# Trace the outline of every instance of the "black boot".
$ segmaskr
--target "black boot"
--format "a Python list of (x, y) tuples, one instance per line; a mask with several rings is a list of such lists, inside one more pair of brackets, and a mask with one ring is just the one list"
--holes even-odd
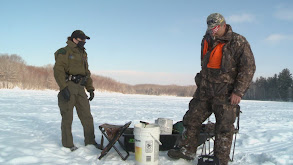
[(185, 155), (182, 151), (181, 153), (180, 149), (173, 149), (169, 150), (167, 154), (169, 157), (174, 159), (178, 159), (183, 158), (181, 159), (189, 160), (189, 161), (194, 159), (195, 158)]
[(72, 151), (72, 152), (78, 149), (78, 147), (74, 146), (69, 149)]
[(103, 146), (101, 144), (95, 143), (93, 144), (86, 144), (86, 146), (89, 145), (93, 145), (98, 149), (103, 150)]
[(103, 146), (100, 144), (97, 143), (93, 144), (97, 149), (103, 150)]

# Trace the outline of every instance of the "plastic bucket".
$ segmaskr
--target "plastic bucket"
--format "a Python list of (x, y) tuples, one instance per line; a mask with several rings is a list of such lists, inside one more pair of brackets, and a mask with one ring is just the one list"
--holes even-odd
[(155, 120), (155, 123), (159, 125), (160, 127), (160, 134), (164, 134), (168, 135), (172, 134), (173, 124), (173, 120), (164, 118), (157, 118), (159, 119)]
[(159, 161), (159, 145), (161, 145), (161, 142), (159, 141), (160, 135), (160, 129), (159, 125), (155, 124), (149, 124), (139, 123), (134, 126), (135, 149), (135, 156), (136, 164), (141, 165), (158, 165)]

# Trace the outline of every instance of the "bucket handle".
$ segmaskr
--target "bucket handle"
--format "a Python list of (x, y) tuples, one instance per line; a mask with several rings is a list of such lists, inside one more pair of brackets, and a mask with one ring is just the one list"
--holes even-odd
[(162, 145), (162, 143), (150, 133), (149, 133), (156, 142), (160, 145)]

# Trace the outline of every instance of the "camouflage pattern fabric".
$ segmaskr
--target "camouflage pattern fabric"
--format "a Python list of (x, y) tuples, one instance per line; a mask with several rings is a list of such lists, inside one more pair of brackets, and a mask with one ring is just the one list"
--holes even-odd
[(202, 78), (214, 83), (220, 83), (224, 82), (233, 85), (233, 93), (237, 94), (238, 96), (242, 97), (248, 88), (252, 80), (254, 73), (256, 69), (254, 57), (249, 44), (245, 37), (233, 32), (231, 26), (227, 24), (227, 31), (225, 35), (220, 38), (213, 39), (207, 32), (202, 41), (202, 51), (204, 46), (204, 40), (206, 40), (212, 48), (216, 46), (220, 42), (225, 43), (225, 46), (223, 48), (223, 53), (221, 65), (221, 69), (216, 69), (206, 68), (209, 61), (211, 51), (208, 51), (204, 57), (202, 52), (201, 57), (201, 63), (202, 69), (198, 76), (202, 79)]
[[(205, 35), (202, 42), (202, 53), (205, 39), (211, 47), (204, 57), (201, 53), (201, 60), (202, 70), (196, 75), (195, 80), (198, 88), (189, 104), (189, 109), (183, 117), (184, 131), (177, 145), (184, 154), (191, 157), (195, 156), (197, 149), (196, 145), (202, 123), (214, 112), (216, 118), (215, 139), (214, 154), (220, 161), (221, 165), (227, 165), (230, 158), (229, 157), (234, 131), (234, 124), (236, 117), (237, 105), (231, 105), (230, 101), (230, 97), (232, 93), (242, 97), (249, 86), (253, 77), (256, 68), (255, 65), (254, 57), (249, 44), (243, 36), (233, 32), (231, 26), (227, 24), (225, 35), (220, 38), (213, 39), (208, 32)], [(211, 50), (220, 42), (224, 43), (222, 60), (220, 69), (215, 69), (207, 68)]]
[(224, 18), (221, 14), (217, 13), (212, 13), (214, 14), (210, 14), (207, 18), (208, 30), (212, 29), (218, 25), (223, 24), (221, 23), (225, 23), (225, 19)]
[[(234, 131), (234, 127), (233, 123), (235, 122), (236, 116), (237, 105), (231, 105), (229, 99), (224, 95), (219, 95), (220, 93), (224, 93), (228, 91), (219, 91), (215, 93), (216, 97), (211, 95), (204, 97), (196, 97), (191, 100), (189, 104), (189, 109), (186, 113), (183, 118), (183, 122), (185, 130), (177, 146), (184, 149), (180, 151), (186, 152), (184, 154), (191, 157), (194, 157), (197, 150), (197, 141), (200, 131), (202, 123), (213, 113), (214, 113), (217, 120), (215, 128), (215, 145), (214, 152), (216, 156), (220, 159), (221, 164), (227, 164), (229, 160), (229, 155)], [(215, 89), (212, 91), (217, 91), (216, 89), (220, 88), (223, 84), (211, 84), (211, 83), (207, 85)], [(196, 90), (200, 92), (200, 89)]]

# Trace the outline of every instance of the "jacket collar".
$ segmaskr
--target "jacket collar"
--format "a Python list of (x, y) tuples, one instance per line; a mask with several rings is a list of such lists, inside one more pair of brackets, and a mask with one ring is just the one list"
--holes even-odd
[(74, 48), (78, 46), (72, 41), (71, 40), (67, 40), (66, 44), (67, 42), (67, 44), (70, 48)]
[(216, 39), (216, 40), (223, 41), (230, 41), (232, 38), (233, 30), (232, 32), (232, 27), (228, 24), (226, 24), (226, 32), (223, 36)]
[[(67, 42), (66, 42), (69, 47), (71, 48), (75, 48), (81, 50), (83, 49), (81, 49), (76, 45), (78, 44), (76, 44), (72, 41), (71, 40), (67, 40)], [(85, 48), (82, 50), (85, 51)]]
[(233, 32), (232, 27), (228, 24), (226, 24), (226, 31), (224, 35), (221, 37), (215, 39), (217, 40), (213, 40), (209, 33), (208, 34), (208, 30), (206, 33), (204, 37), (204, 38), (213, 43), (216, 41), (224, 42), (228, 42), (228, 41), (232, 40)]

